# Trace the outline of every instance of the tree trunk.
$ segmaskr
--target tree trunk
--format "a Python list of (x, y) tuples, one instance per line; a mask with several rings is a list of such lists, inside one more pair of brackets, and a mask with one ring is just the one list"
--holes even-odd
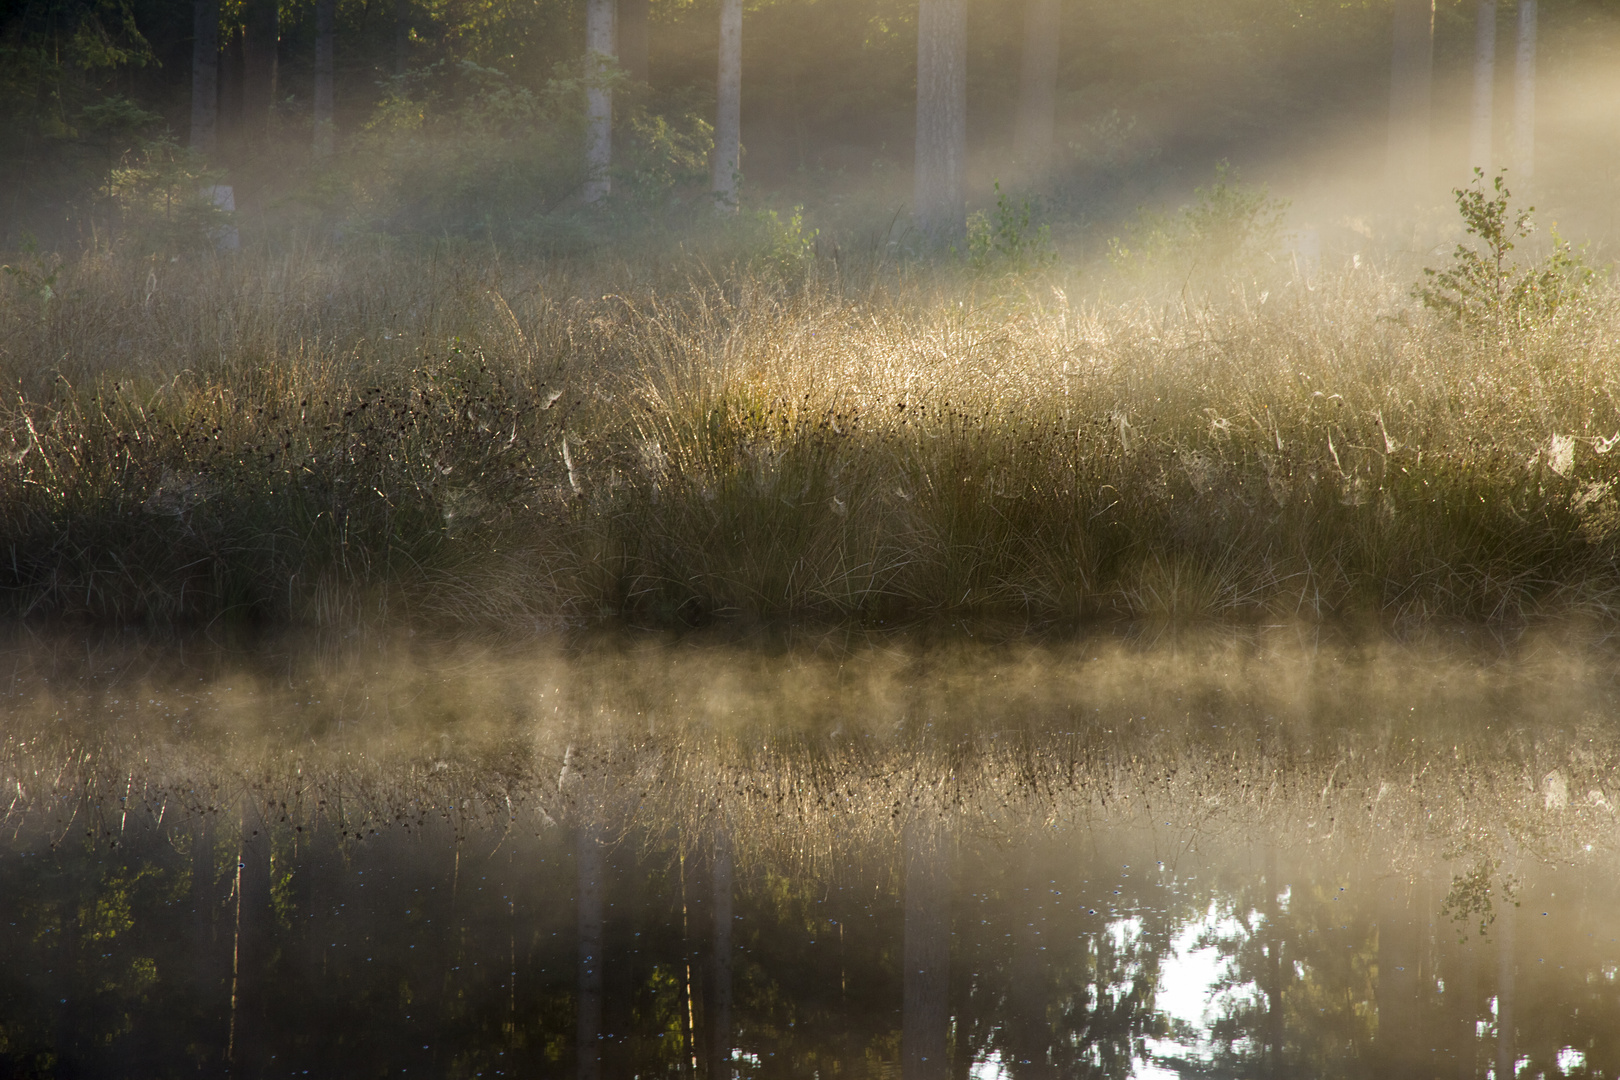
[(1050, 180), (1054, 136), (1061, 19), (1061, 0), (1026, 0), (1025, 35), (1020, 76), (1020, 97), (1015, 129), (1015, 161), (1027, 181), (1039, 189)]
[(1513, 164), (1516, 175), (1523, 181), (1534, 177), (1535, 151), (1537, 0), (1519, 0), (1517, 46), (1515, 73), (1515, 104), (1513, 138)]
[(333, 152), (335, 139), (334, 112), (334, 60), (336, 0), (316, 0), (316, 21), (314, 103), (314, 152), (317, 158), (329, 157)]
[(585, 0), (585, 202), (592, 203), (605, 199), (613, 189), (613, 182), (607, 174), (613, 163), (613, 91), (608, 82), (613, 73), (614, 53), (614, 0)]
[(649, 17), (649, 0), (620, 0), (618, 38), (620, 63), (631, 80), (644, 85), (650, 81), (650, 55), (648, 23)]
[(248, 0), (244, 12), (243, 124), (250, 136), (263, 136), (267, 129), (278, 91), (279, 12), (277, 0)]
[(1495, 89), (1496, 23), (1496, 0), (1478, 0), (1476, 11), (1476, 38), (1469, 166), (1489, 175), (1492, 169), (1493, 125), (1493, 112)]
[(938, 822), (919, 817), (906, 823), (903, 839), (904, 921), (903, 948), (902, 1080), (944, 1080), (949, 1076), (947, 1050), (949, 1029), (948, 988), (949, 937), (949, 885), (943, 829)]
[(718, 102), (714, 149), (712, 187), (717, 210), (723, 214), (737, 211), (740, 173), (740, 121), (742, 0), (721, 0), (717, 94)]
[(1429, 166), (1435, 0), (1395, 0), (1394, 39), (1391, 86), (1388, 175), (1392, 188), (1402, 192), (1426, 187), (1429, 179)]
[(918, 23), (917, 124), (914, 176), (914, 213), (917, 228), (931, 244), (946, 244), (965, 235), (964, 187), (966, 160), (966, 0), (919, 0)]
[(395, 0), (394, 9), (394, 72), (397, 77), (403, 75), (408, 68), (410, 34), (411, 30), (410, 7), (409, 0)]
[(197, 153), (206, 157), (213, 154), (217, 146), (217, 123), (219, 96), (219, 0), (193, 0), (194, 26), (190, 146)]

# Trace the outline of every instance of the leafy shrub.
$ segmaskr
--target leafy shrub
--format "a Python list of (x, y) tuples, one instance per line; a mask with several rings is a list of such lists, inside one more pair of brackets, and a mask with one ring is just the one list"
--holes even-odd
[(1252, 272), (1282, 239), (1286, 201), (1273, 199), (1265, 188), (1242, 184), (1238, 172), (1224, 161), (1217, 164), (1213, 184), (1195, 190), (1195, 200), (1169, 215), (1142, 210), (1127, 236), (1110, 239), (1108, 256), (1115, 267), (1134, 273), (1168, 272), (1184, 283), (1198, 277), (1208, 279)]
[(1021, 273), (1046, 267), (1057, 260), (1048, 225), (1032, 226), (1032, 207), (1028, 198), (1015, 202), (1001, 190), (999, 181), (995, 184), (996, 204), (992, 211), (977, 211), (969, 217), (967, 224), (967, 259), (974, 268), (983, 271), (994, 270)]
[(1509, 258), (1517, 243), (1532, 234), (1534, 206), (1513, 214), (1509, 209), (1511, 194), (1505, 184), (1505, 170), (1494, 177), (1490, 188), (1486, 189), (1484, 171), (1476, 168), (1472, 186), (1452, 191), (1467, 234), (1478, 238), (1478, 247), (1459, 242), (1454, 251), (1452, 265), (1444, 270), (1424, 269), (1427, 283), (1415, 287), (1412, 294), (1427, 307), (1449, 313), (1464, 323), (1510, 325), (1543, 319), (1587, 290), (1597, 272), (1554, 231), (1552, 252), (1538, 265), (1517, 268)]

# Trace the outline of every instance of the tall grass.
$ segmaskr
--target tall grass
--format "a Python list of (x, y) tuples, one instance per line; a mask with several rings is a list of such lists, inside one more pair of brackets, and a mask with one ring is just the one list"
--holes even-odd
[(477, 248), (416, 252), (379, 245), (292, 245), (235, 258), (152, 263), (91, 256), (62, 270), (52, 298), (12, 286), (0, 303), (6, 395), (0, 418), (0, 575), (10, 611), (136, 623), (241, 619), (334, 622), (381, 617), (509, 623), (607, 616), (664, 623), (808, 616), (836, 621), (968, 616), (1048, 621), (1120, 616), (1521, 620), (1571, 612), (1609, 619), (1619, 603), (1617, 464), (1620, 293), (1602, 284), (1529, 327), (1473, 330), (1416, 306), (1409, 275), (1367, 269), (1169, 301), (1080, 299), (1051, 284), (927, 273), (898, 264), (818, 261), (806, 250), (724, 262), (687, 255), (660, 262), (514, 262)]

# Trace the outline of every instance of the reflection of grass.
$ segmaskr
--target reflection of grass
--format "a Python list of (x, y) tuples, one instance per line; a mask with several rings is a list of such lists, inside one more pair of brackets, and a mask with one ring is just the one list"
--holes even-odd
[(678, 268), (648, 274), (485, 265), (468, 260), (301, 249), (279, 255), (153, 268), (92, 259), (70, 267), (48, 312), (6, 310), (3, 353), (19, 393), (0, 409), (0, 568), (11, 610), (123, 621), (240, 619), (338, 622), (403, 615), (529, 624), (536, 618), (603, 614), (664, 622), (804, 615), (845, 620), (965, 614), (1065, 620), (1103, 615), (1515, 620), (1553, 611), (1612, 615), (1619, 586), (1616, 496), (1615, 295), (1601, 292), (1502, 343), (1408, 309), (1402, 285), (1362, 270), (1302, 291), (1177, 306), (1079, 305), (1052, 293), (1017, 300), (895, 280), (887, 272), (814, 269), (802, 289), (745, 274), (720, 286)]
[(1581, 859), (1588, 843), (1610, 851), (1620, 742), (1593, 718), (1612, 691), (1609, 652), (1570, 641), (1505, 660), (1437, 638), (1431, 645), (1305, 647), (1288, 631), (1232, 637), (1187, 636), (1141, 648), (1105, 638), (1021, 649), (943, 644), (920, 649), (898, 639), (855, 650), (823, 640), (792, 649), (601, 644), (537, 657), (427, 641), (299, 659), (192, 655), (183, 662), (151, 649), (114, 648), (89, 657), (22, 649), (0, 761), (0, 789), (16, 795), (6, 824), (36, 838), (115, 840), (128, 813), (181, 825), (197, 815), (233, 830), (244, 815), (282, 833), (333, 828), (350, 844), (384, 831), (506, 835), (598, 818), (612, 837), (633, 831), (700, 848), (724, 820), (744, 860), (788, 861), (830, 871), (859, 852), (890, 850), (904, 821), (918, 813), (944, 815), (959, 836), (1010, 837), (1047, 826), (1148, 828), (1174, 849), (1268, 835), (1330, 853), (1376, 853), (1397, 863), (1439, 853), (1465, 869), (1486, 858)]

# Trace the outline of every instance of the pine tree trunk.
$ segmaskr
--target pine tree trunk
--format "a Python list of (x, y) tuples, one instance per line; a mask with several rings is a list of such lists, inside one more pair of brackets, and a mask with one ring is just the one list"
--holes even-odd
[(611, 193), (610, 169), (612, 157), (612, 92), (608, 82), (615, 60), (615, 0), (587, 0), (586, 17), (587, 98), (586, 121), (586, 179), (583, 195), (586, 202), (597, 202)]
[(1476, 39), (1469, 167), (1488, 174), (1492, 171), (1493, 125), (1493, 112), (1495, 89), (1496, 23), (1497, 0), (1478, 0), (1476, 11)]
[(334, 110), (334, 61), (336, 0), (316, 0), (315, 76), (314, 91), (314, 153), (318, 158), (331, 156), (335, 141)]
[(1426, 187), (1429, 179), (1429, 162), (1435, 0), (1395, 0), (1394, 39), (1391, 86), (1388, 174), (1392, 187), (1399, 193)]
[(648, 22), (649, 16), (649, 0), (620, 0), (618, 38), (620, 64), (632, 81), (642, 84), (648, 83), (650, 74), (650, 55)]
[(205, 157), (213, 154), (217, 146), (217, 124), (219, 97), (219, 0), (193, 0), (194, 27), (190, 147)]
[(1516, 175), (1524, 181), (1534, 177), (1535, 155), (1537, 14), (1537, 0), (1519, 0), (1517, 46), (1515, 74), (1515, 104), (1513, 138), (1513, 164)]
[(902, 1080), (943, 1080), (950, 1075), (947, 1060), (949, 1028), (948, 981), (950, 929), (949, 890), (944, 831), (939, 822), (919, 816), (905, 824), (903, 839), (904, 924), (903, 941)]
[(945, 244), (958, 239), (965, 234), (966, 102), (966, 0), (919, 0), (918, 23), (917, 123), (914, 175), (914, 213), (917, 228), (931, 244)]
[(403, 75), (408, 68), (411, 25), (409, 0), (395, 0), (394, 9), (394, 72), (397, 77)]
[(1020, 75), (1020, 98), (1015, 130), (1015, 160), (1028, 182), (1037, 187), (1043, 187), (1051, 177), (1061, 21), (1061, 0), (1027, 0), (1025, 16), (1025, 36)]
[(251, 136), (263, 136), (267, 129), (278, 91), (279, 12), (277, 0), (248, 0), (244, 10), (244, 50), (242, 103), (244, 127)]
[(735, 212), (738, 207), (738, 190), (740, 175), (740, 125), (742, 0), (721, 0), (717, 100), (712, 187), (717, 210), (723, 213)]

